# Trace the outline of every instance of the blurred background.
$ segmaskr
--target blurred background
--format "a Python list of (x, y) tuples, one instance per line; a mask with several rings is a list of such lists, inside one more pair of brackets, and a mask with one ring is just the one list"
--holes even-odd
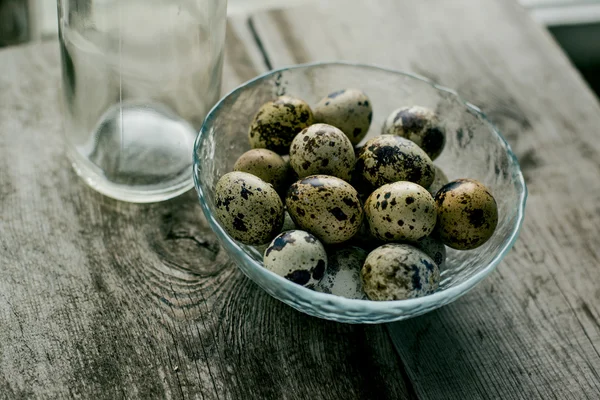
[[(503, 0), (507, 1), (519, 1), (538, 23), (546, 27), (570, 58), (594, 91), (600, 96), (600, 0)], [(57, 36), (56, 0), (0, 0), (0, 48), (40, 40), (52, 40)], [(229, 0), (229, 14), (242, 14), (279, 3), (288, 7), (306, 0)]]

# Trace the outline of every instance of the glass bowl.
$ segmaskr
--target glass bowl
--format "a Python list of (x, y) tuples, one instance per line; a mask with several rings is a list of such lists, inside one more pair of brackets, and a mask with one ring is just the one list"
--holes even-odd
[[(523, 220), (526, 197), (526, 186), (517, 160), (506, 141), (478, 108), (462, 100), (454, 91), (439, 86), (424, 78), (410, 74), (372, 66), (341, 63), (319, 63), (302, 65), (271, 71), (240, 86), (223, 98), (209, 113), (195, 142), (194, 155), (194, 180), (202, 208), (219, 241), (242, 272), (269, 294), (300, 311), (321, 318), (349, 323), (381, 323), (401, 320), (423, 314), (453, 301), (470, 290), (491, 272), (508, 252), (517, 238)], [(241, 244), (228, 236), (214, 216), (214, 189), (219, 177), (231, 171), (236, 160), (241, 154), (250, 149), (247, 136), (248, 126), (261, 104), (285, 94), (301, 98), (313, 105), (326, 95), (342, 88), (359, 88), (367, 93), (373, 106), (373, 121), (366, 140), (379, 134), (384, 120), (394, 109), (407, 105), (420, 105), (436, 110), (446, 128), (447, 140), (443, 153), (434, 163), (445, 171), (450, 180), (461, 178), (474, 178), (486, 184), (497, 200), (499, 215), (498, 227), (491, 239), (479, 248), (468, 251), (458, 251), (448, 248), (446, 266), (441, 273), (440, 287), (435, 293), (420, 298), (392, 301), (355, 300), (317, 292), (293, 283), (262, 267), (262, 256), (254, 247)]]

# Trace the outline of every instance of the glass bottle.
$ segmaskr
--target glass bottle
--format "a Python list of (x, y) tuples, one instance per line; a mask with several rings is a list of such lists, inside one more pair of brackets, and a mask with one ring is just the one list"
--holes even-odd
[(195, 138), (205, 116), (219, 98), (226, 22), (226, 0), (58, 0), (59, 34), (62, 60), (65, 133), (67, 153), (77, 173), (93, 188), (109, 197), (132, 202), (151, 202), (169, 199), (192, 188), (192, 149)]

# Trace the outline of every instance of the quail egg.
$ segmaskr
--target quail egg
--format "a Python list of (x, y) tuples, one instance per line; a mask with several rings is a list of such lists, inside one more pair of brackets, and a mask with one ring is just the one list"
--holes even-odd
[(349, 180), (351, 171), (354, 168), (355, 160), (354, 148), (345, 134), (340, 130), (333, 126), (325, 124), (314, 124), (300, 132), (294, 139), (290, 147), (290, 162), (291, 166), (297, 174), (299, 178), (303, 178), (307, 176), (319, 174), (335, 176), (345, 180)]
[(265, 250), (263, 263), (265, 268), (299, 285), (312, 287), (319, 282), (322, 278), (327, 265), (327, 257), (326, 252), (323, 246), (316, 237), (307, 232), (298, 230), (283, 232), (277, 236)]
[(332, 125), (337, 127), (345, 133), (353, 145), (358, 144), (366, 135), (369, 129), (372, 119), (373, 114), (371, 102), (365, 93), (357, 89), (345, 89), (330, 94), (319, 102), (314, 108), (314, 113), (315, 121)]
[(445, 133), (435, 112), (427, 108), (418, 106), (400, 108), (391, 113), (386, 120), (382, 129), (382, 134), (388, 134), (402, 136), (414, 142), (427, 153), (430, 158), (434, 161), (441, 153), (445, 144)]
[(283, 189), (288, 181), (289, 171), (289, 164), (278, 154), (270, 150), (262, 149), (251, 149), (240, 156), (234, 165), (233, 170), (250, 173), (260, 178), (264, 181), (273, 185), (278, 192)]
[(389, 135), (381, 135), (368, 141), (362, 149), (356, 164), (356, 169), (361, 172), (364, 179), (375, 187), (398, 181), (410, 181), (418, 184), (426, 188), (430, 186), (434, 179), (435, 174), (432, 161), (414, 142), (399, 136)]
[(302, 100), (288, 96), (282, 96), (275, 100), (267, 103), (260, 107), (251, 124), (248, 132), (250, 144), (252, 148), (266, 148), (281, 154), (287, 154), (291, 143), (295, 136), (303, 129), (311, 125), (314, 121), (312, 112), (308, 104)]
[(429, 186), (428, 191), (433, 195), (431, 196), (435, 196), (438, 190), (442, 187), (449, 182), (449, 180), (446, 175), (441, 168), (435, 165), (434, 164), (435, 175), (433, 183)]
[(488, 240), (493, 234), (498, 222), (498, 211), (496, 201), (488, 189), (478, 181), (471, 179), (460, 179), (451, 182), (442, 187), (435, 196), (438, 218), (436, 231), (444, 244), (457, 250), (469, 250), (480, 246)]
[(431, 257), (438, 266), (441, 272), (445, 267), (446, 253), (446, 249), (444, 244), (439, 239), (434, 236), (427, 236), (412, 244), (421, 250)]
[(427, 190), (413, 182), (401, 181), (382, 186), (374, 191), (365, 202), (365, 214), (371, 233), (375, 238), (386, 241), (416, 241), (429, 235), (433, 230), (436, 224), (436, 206), (433, 198)]
[(280, 230), (283, 223), (283, 215), (284, 211), (281, 199), (273, 187), (259, 178), (251, 174), (243, 172), (230, 172), (221, 177), (215, 186), (215, 215), (226, 232), (235, 239), (245, 244), (258, 245), (270, 241)]
[(440, 275), (439, 268), (431, 258), (421, 250), (406, 244), (386, 244), (376, 249), (369, 254), (361, 270), (361, 276), (363, 284), (363, 288), (369, 299), (378, 301), (397, 300), (420, 297), (434, 292), (439, 287)]
[(298, 181), (290, 186), (286, 198), (287, 209), (295, 224), (301, 229), (311, 232), (326, 244), (343, 242), (354, 236), (360, 228), (363, 217), (363, 209), (355, 189), (348, 183), (336, 177), (324, 175), (313, 175)]
[(360, 276), (360, 272), (363, 264), (367, 256), (367, 252), (359, 247), (351, 246), (332, 250), (328, 254), (328, 264), (323, 278), (316, 287), (317, 291), (328, 293), (343, 297), (354, 299), (365, 299), (366, 296), (362, 288), (362, 282)]

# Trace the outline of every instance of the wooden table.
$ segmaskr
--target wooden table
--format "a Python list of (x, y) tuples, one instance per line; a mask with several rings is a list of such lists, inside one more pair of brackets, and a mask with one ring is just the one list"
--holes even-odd
[(0, 398), (53, 398), (338, 399), (600, 399), (600, 104), (547, 33), (518, 6), (507, 0), (348, 1), (336, 0), (285, 10), (266, 11), (228, 21), (224, 91), (274, 66), (317, 60), (354, 60), (413, 71), (454, 88), (483, 109), (503, 131), (519, 157), (531, 192), (521, 238), (497, 270), (472, 292), (450, 305), (419, 318), (385, 326), (344, 325), (307, 317), (270, 297), (237, 271), (220, 248), (203, 217), (193, 191), (171, 201), (152, 205), (125, 204), (105, 198), (83, 184), (64, 159), (59, 101), (59, 61), (56, 41), (0, 51)]

